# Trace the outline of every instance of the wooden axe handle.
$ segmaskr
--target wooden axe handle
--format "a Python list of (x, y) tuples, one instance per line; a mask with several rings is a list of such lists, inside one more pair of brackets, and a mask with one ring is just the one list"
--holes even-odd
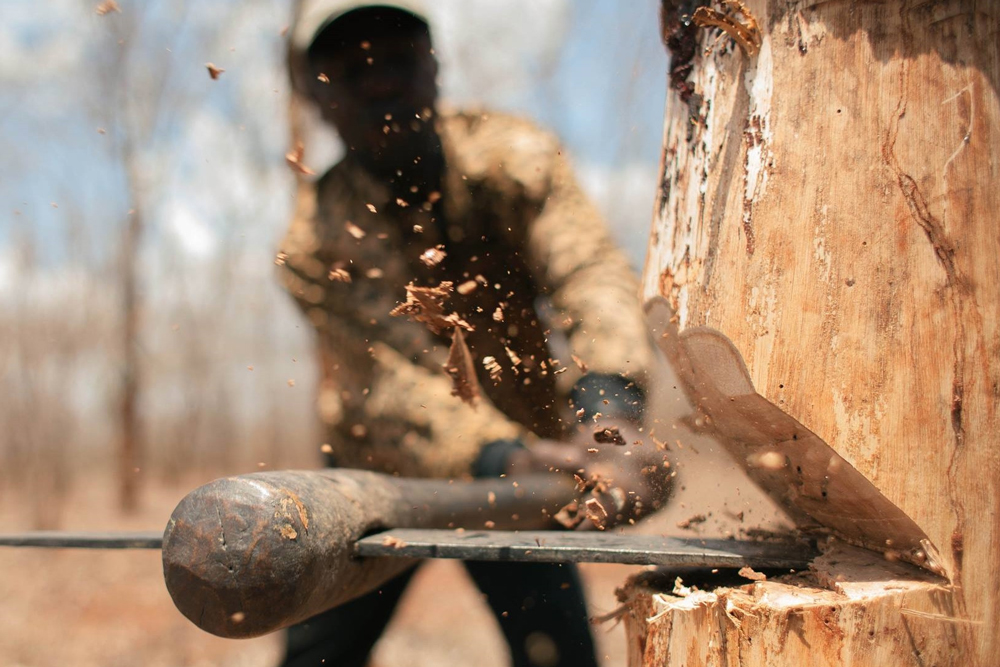
[(326, 470), (266, 472), (218, 479), (188, 494), (176, 507), (165, 530), (162, 554), (166, 586), (179, 611), (203, 630), (226, 638), (250, 638), (285, 628), (370, 591), (414, 565), (412, 558), (356, 558), (353, 543), (370, 533), (389, 528), (465, 528), (534, 529), (552, 526), (551, 515), (578, 496), (572, 479), (558, 474), (524, 476), (516, 481), (502, 478), (467, 482), (405, 479), (359, 470), (333, 469)]

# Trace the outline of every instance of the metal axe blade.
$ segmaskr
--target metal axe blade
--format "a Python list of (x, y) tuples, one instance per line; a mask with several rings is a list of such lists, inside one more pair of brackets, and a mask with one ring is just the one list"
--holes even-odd
[[(755, 542), (740, 540), (699, 539), (603, 532), (460, 530), (438, 529), (395, 529), (373, 534), (356, 541), (354, 551), (358, 557), (383, 557), (522, 562), (583, 562), (711, 568), (805, 568), (817, 554), (812, 545), (786, 542)], [(29, 533), (0, 535), (0, 546), (47, 548), (119, 549), (161, 549), (163, 541), (162, 533), (152, 531), (116, 533), (42, 531)]]

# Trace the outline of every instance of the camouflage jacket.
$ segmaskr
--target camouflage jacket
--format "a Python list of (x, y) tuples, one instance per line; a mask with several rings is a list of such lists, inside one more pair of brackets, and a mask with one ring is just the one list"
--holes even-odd
[[(505, 439), (558, 438), (575, 418), (566, 397), (583, 372), (620, 375), (642, 385), (653, 354), (638, 304), (638, 284), (623, 253), (612, 243), (601, 217), (581, 191), (555, 137), (526, 121), (499, 114), (460, 113), (438, 116), (446, 166), (441, 188), (421, 202), (398, 199), (349, 156), (313, 183), (300, 184), (296, 212), (279, 252), (280, 279), (317, 331), (322, 374), (318, 405), (337, 464), (413, 476), (455, 477), (467, 474), (485, 443)], [(406, 298), (407, 284), (435, 286), (446, 280), (456, 286), (445, 305), (473, 329), (465, 335), (484, 395), (473, 407), (452, 396), (452, 380), (443, 369), (451, 340), (450, 334), (389, 313)]]

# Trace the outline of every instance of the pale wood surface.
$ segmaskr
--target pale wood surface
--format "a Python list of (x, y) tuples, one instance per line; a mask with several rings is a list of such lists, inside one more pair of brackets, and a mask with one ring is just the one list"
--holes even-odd
[(957, 664), (958, 650), (969, 631), (969, 624), (955, 621), (948, 608), (951, 595), (943, 583), (909, 565), (888, 563), (872, 552), (845, 547), (831, 551), (815, 563), (813, 572), (791, 583), (769, 580), (707, 591), (684, 592), (682, 596), (633, 586), (634, 598), (624, 619), (629, 637), (629, 660), (632, 665), (684, 665), (706, 667), (794, 665), (824, 667), (864, 665), (901, 667)]
[(834, 448), (929, 535), (954, 586), (954, 622), (940, 626), (970, 628), (951, 659), (992, 665), (1000, 647), (996, 626), (1000, 604), (1000, 463), (998, 403), (1000, 392), (1000, 225), (1000, 99), (1000, 3), (951, 0), (937, 3), (752, 0), (747, 4), (763, 35), (759, 51), (750, 57), (725, 35), (703, 56), (716, 37), (703, 29), (688, 80), (695, 94), (684, 101), (676, 88), (668, 93), (662, 186), (644, 278), (645, 296), (664, 295), (675, 311), (678, 329), (708, 326), (728, 336), (745, 361), (755, 390)]

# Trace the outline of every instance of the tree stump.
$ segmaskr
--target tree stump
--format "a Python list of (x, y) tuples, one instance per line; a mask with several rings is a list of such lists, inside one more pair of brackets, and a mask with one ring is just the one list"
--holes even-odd
[(763, 0), (698, 7), (665, 0), (662, 14), (665, 41), (672, 54), (659, 194), (644, 276), (644, 295), (664, 297), (673, 312), (674, 335), (697, 326), (716, 330), (735, 345), (756, 392), (828, 444), (924, 531), (943, 581), (872, 551), (840, 547), (815, 563), (807, 581), (722, 587), (681, 598), (638, 581), (626, 589), (631, 665), (998, 664), (1000, 592), (1000, 329), (1000, 193), (1000, 3), (948, 0), (934, 3)]

